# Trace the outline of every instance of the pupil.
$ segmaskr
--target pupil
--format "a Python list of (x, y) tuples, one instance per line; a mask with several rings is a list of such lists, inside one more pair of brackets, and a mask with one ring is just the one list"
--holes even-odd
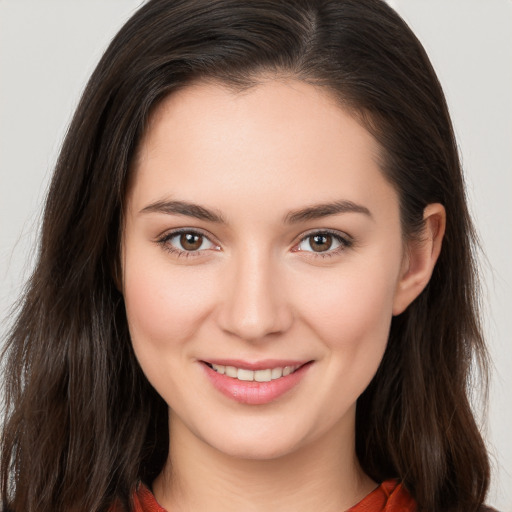
[(313, 236), (313, 241), (310, 245), (314, 252), (322, 252), (327, 250), (331, 248), (332, 242), (332, 236), (328, 234), (317, 235)]
[(180, 236), (180, 242), (182, 246), (185, 250), (194, 251), (199, 249), (202, 243), (202, 236), (197, 234), (189, 233), (185, 233)]

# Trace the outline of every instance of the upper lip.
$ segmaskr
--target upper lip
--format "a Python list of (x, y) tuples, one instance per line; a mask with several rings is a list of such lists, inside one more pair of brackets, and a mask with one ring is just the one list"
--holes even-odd
[(248, 361), (236, 359), (218, 359), (203, 359), (202, 362), (210, 364), (226, 366), (231, 366), (242, 369), (253, 370), (253, 371), (267, 369), (271, 369), (289, 366), (301, 366), (311, 361), (310, 360), (274, 359), (268, 359), (256, 361)]

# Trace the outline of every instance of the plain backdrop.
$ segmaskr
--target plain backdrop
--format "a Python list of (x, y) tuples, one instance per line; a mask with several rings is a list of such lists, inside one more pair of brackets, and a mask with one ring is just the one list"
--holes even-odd
[[(493, 483), (488, 502), (504, 512), (512, 512), (512, 389), (512, 143), (512, 0), (388, 0), (411, 26), (426, 47), (444, 87), (454, 122), (465, 169), (471, 210), (475, 218), (485, 256), (481, 259), (485, 284), (483, 300), (486, 332), (494, 364), (489, 415), (481, 414), (482, 426), (491, 452), (493, 468)], [(55, 160), (68, 123), (87, 79), (113, 35), (142, 2), (137, 0), (0, 0), (0, 320), (0, 341), (5, 334), (9, 323), (7, 318), (10, 306), (20, 294), (24, 281), (29, 275), (36, 248), (41, 207)]]

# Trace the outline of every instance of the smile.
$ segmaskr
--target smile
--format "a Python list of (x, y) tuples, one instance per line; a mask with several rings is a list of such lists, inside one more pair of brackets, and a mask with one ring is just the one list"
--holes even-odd
[(225, 360), (219, 360), (210, 362), (203, 360), (201, 362), (207, 378), (213, 386), (225, 396), (239, 403), (250, 405), (262, 405), (270, 403), (285, 395), (299, 384), (315, 361), (285, 361), (269, 360), (250, 363), (245, 361)]
[(239, 368), (232, 366), (206, 363), (207, 365), (218, 373), (222, 375), (242, 381), (269, 382), (290, 375), (303, 365), (297, 365), (254, 370)]

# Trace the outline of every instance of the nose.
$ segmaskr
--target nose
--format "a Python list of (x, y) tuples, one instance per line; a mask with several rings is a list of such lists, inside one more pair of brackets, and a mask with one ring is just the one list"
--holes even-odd
[(260, 254), (251, 254), (230, 263), (229, 275), (223, 287), (223, 298), (218, 315), (219, 326), (226, 332), (248, 341), (258, 341), (263, 340), (270, 335), (276, 335), (286, 332), (290, 327), (293, 321), (293, 315), (277, 264), (273, 264), (270, 258)]

